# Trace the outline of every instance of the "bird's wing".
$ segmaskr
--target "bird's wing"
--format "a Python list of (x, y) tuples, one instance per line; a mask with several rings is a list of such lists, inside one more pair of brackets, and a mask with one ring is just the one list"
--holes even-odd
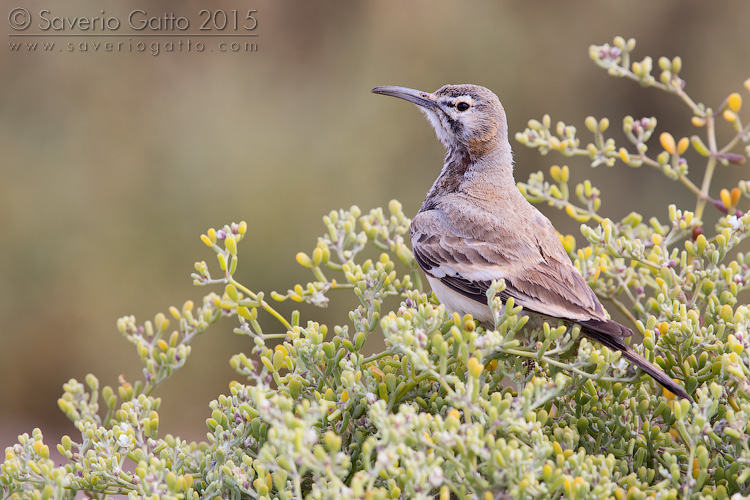
[(513, 297), (524, 309), (548, 316), (579, 322), (588, 320), (605, 321), (607, 317), (600, 302), (567, 256), (551, 223), (535, 209), (526, 213), (527, 220), (505, 220), (467, 204), (449, 207), (438, 207), (418, 213), (412, 222), (410, 232), (415, 258), (424, 271), (458, 293), (482, 303), (487, 303), (486, 293), (493, 280), (504, 279), (506, 284), (504, 298)]

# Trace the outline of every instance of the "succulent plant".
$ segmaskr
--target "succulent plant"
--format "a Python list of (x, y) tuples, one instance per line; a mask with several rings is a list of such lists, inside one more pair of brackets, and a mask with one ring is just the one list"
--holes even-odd
[[(621, 312), (644, 339), (636, 349), (683, 383), (696, 402), (679, 401), (611, 352), (579, 336), (579, 328), (547, 323), (532, 329), (513, 300), (500, 301), (503, 282), (494, 283), (487, 296), (495, 319), (491, 327), (480, 326), (469, 316), (450, 315), (423, 286), (407, 238), (410, 221), (397, 201), (364, 213), (357, 207), (329, 212), (323, 219), (325, 230), (310, 253), (298, 253), (297, 262), (312, 272), (311, 281), (269, 295), (251, 290), (236, 279), (240, 243), (253, 231), (244, 222), (209, 230), (200, 238), (218, 258), (218, 272), (199, 261), (192, 276), (196, 285), (214, 287), (198, 308), (190, 301), (140, 325), (132, 316), (119, 319), (116, 327), (133, 345), (144, 366), (142, 380), (101, 387), (95, 375), (66, 383), (59, 405), (81, 435), (63, 437), (56, 448), (67, 462), (56, 466), (38, 428), (7, 449), (0, 471), (3, 498), (73, 498), (79, 491), (94, 499), (124, 493), (133, 498), (365, 499), (624, 498), (741, 498), (750, 493), (750, 334), (750, 310), (737, 298), (750, 284), (750, 256), (737, 251), (737, 245), (750, 234), (750, 218), (738, 209), (750, 195), (748, 181), (720, 191), (718, 199), (709, 195), (714, 169), (743, 163), (750, 152), (750, 127), (740, 120), (742, 97), (734, 92), (713, 109), (694, 101), (685, 92), (680, 59), (659, 58), (660, 77), (655, 78), (651, 59), (630, 63), (636, 41), (616, 38), (612, 45), (591, 46), (590, 57), (610, 74), (677, 95), (693, 112), (692, 124), (705, 133), (679, 139), (659, 129), (655, 118), (624, 118), (622, 128), (630, 144), (619, 147), (606, 135), (610, 120), (588, 117), (583, 124), (594, 140), (583, 147), (576, 128), (548, 117), (531, 121), (516, 140), (541, 152), (588, 157), (592, 165), (651, 166), (696, 194), (693, 210), (669, 204), (662, 220), (633, 213), (616, 222), (604, 216), (599, 191), (586, 179), (571, 187), (571, 167), (555, 165), (517, 185), (529, 200), (557, 207), (579, 222), (587, 245), (577, 249), (574, 236), (560, 235), (567, 252), (600, 298)], [(210, 404), (207, 442), (191, 444), (168, 434), (160, 438), (157, 388), (188, 361), (192, 340), (222, 318), (238, 322), (234, 332), (248, 337), (252, 353), (234, 355), (229, 362), (242, 378)], [(352, 292), (360, 302), (337, 326), (302, 320), (298, 310), (285, 317), (273, 305), (286, 299), (322, 307)], [(725, 146), (717, 146), (716, 127), (723, 120), (735, 131)], [(688, 160), (707, 163), (700, 186), (691, 180)], [(384, 336), (385, 348), (373, 353), (367, 339), (373, 334)], [(273, 332), (260, 328), (259, 314), (276, 319)]]

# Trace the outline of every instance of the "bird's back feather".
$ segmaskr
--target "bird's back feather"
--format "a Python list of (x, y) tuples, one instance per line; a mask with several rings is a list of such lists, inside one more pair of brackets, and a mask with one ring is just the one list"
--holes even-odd
[[(603, 321), (607, 319), (604, 309), (594, 293), (567, 256), (550, 222), (529, 205), (532, 212), (526, 213), (522, 210), (512, 213), (514, 217), (527, 217), (529, 221), (506, 220), (490, 211), (475, 205), (458, 193), (452, 196), (443, 196), (432, 209), (420, 211), (412, 221), (411, 238), (415, 258), (423, 271), (457, 292), (486, 303), (486, 292), (493, 280), (505, 279), (507, 296), (511, 296), (526, 309), (544, 315), (575, 321), (598, 320)], [(513, 223), (533, 228), (520, 234), (513, 227)]]

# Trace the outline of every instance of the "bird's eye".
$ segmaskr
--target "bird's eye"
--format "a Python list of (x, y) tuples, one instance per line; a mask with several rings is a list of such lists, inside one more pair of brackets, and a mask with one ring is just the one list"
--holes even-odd
[(457, 102), (456, 109), (459, 111), (464, 111), (468, 110), (470, 106), (468, 103), (464, 102), (459, 102), (458, 104)]

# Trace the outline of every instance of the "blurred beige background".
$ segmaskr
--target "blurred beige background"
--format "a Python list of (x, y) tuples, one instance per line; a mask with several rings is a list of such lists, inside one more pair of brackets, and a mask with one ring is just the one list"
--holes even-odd
[[(193, 288), (189, 275), (196, 260), (215, 261), (198, 237), (209, 227), (246, 219), (253, 233), (241, 246), (241, 278), (256, 290), (283, 290), (309, 275), (293, 261), (296, 251), (312, 249), (322, 226), (319, 218), (331, 209), (357, 204), (365, 210), (397, 197), (413, 215), (440, 168), (443, 151), (415, 107), (368, 93), (372, 86), (394, 84), (431, 91), (446, 83), (477, 83), (496, 90), (508, 113), (511, 135), (545, 113), (580, 127), (586, 115), (610, 116), (616, 139), (623, 115), (657, 116), (660, 128), (680, 136), (693, 134), (688, 110), (674, 97), (608, 76), (588, 59), (588, 45), (610, 42), (616, 34), (638, 39), (637, 56), (681, 55), (690, 94), (714, 107), (750, 75), (750, 3), (739, 1), (638, 0), (627, 2), (463, 2), (427, 1), (331, 2), (211, 2), (211, 9), (258, 9), (257, 53), (82, 53), (0, 50), (0, 191), (0, 448), (13, 443), (17, 434), (41, 426), (49, 440), (74, 431), (56, 407), (63, 382), (93, 371), (103, 384), (115, 385), (121, 372), (132, 380), (142, 375), (134, 350), (115, 330), (115, 319), (133, 313), (142, 321), (187, 299), (197, 300), (209, 290)], [(208, 404), (235, 376), (227, 363), (231, 354), (252, 348), (248, 341), (231, 333), (234, 321), (224, 321), (197, 340), (187, 366), (157, 391), (163, 399), (161, 431), (203, 440)], [(649, 169), (589, 169), (584, 159), (545, 158), (514, 143), (518, 179), (555, 163), (571, 165), (574, 182), (589, 177), (604, 193), (602, 212), (616, 218), (636, 209), (665, 219), (667, 199), (691, 209), (695, 204), (684, 188)], [(44, 8), (65, 16), (108, 14), (123, 18), (136, 7), (158, 16), (168, 11), (195, 19), (205, 3), (92, 0), (72, 3), (34, 0), (23, 4), (32, 14)], [(744, 167), (721, 168), (712, 194), (748, 176)], [(347, 318), (341, 309), (318, 310), (302, 307), (303, 316), (331, 323)], [(577, 225), (543, 207), (562, 231), (579, 235)], [(9, 34), (6, 12), (17, 6), (6, 2), (0, 20)], [(701, 163), (695, 162), (693, 177), (700, 182)]]

